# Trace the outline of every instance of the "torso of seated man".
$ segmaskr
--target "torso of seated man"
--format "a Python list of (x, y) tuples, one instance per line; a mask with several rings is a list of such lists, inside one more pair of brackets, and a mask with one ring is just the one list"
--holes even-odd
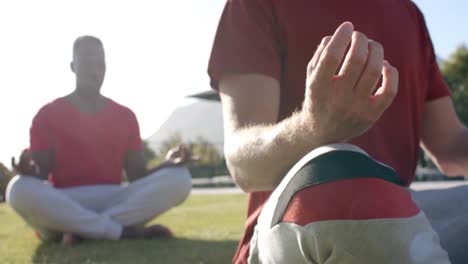
[(92, 102), (77, 99), (73, 94), (68, 96), (59, 98), (42, 107), (34, 118), (30, 131), (31, 137), (30, 151), (51, 151), (52, 166), (50, 169), (49, 180), (54, 186), (59, 188), (103, 184), (121, 184), (124, 164), (127, 151), (132, 150), (142, 150), (142, 144), (139, 134), (138, 124), (134, 112), (108, 98), (101, 96)]
[[(425, 102), (449, 95), (448, 88), (444, 83), (436, 64), (432, 45), (425, 25), (423, 16), (414, 4), (409, 1), (343, 1), (339, 0), (325, 1), (307, 1), (297, 0), (285, 2), (279, 1), (250, 1), (236, 0), (225, 13), (226, 23), (222, 24), (215, 42), (209, 68), (212, 77), (229, 70), (235, 71), (247, 68), (276, 78), (281, 82), (281, 97), (279, 109), (279, 120), (288, 117), (300, 106), (304, 99), (304, 83), (307, 65), (322, 37), (328, 35), (343, 21), (352, 21), (358, 31), (364, 32), (369, 38), (379, 41), (385, 48), (385, 58), (392, 62), (399, 71), (400, 78), (398, 94), (392, 104), (373, 127), (360, 137), (354, 139), (350, 142), (360, 147), (374, 158), (394, 168), (407, 186), (412, 182), (419, 152), (419, 144), (422, 122), (422, 114)], [(251, 216), (262, 207), (271, 192), (256, 192), (249, 195), (248, 215)], [(238, 28), (237, 21), (251, 21), (259, 26)], [(246, 36), (246, 39), (238, 39), (234, 42), (229, 41), (231, 36)], [(223, 50), (239, 50), (228, 54), (222, 53)], [(257, 13), (253, 22), (249, 18)], [(265, 43), (269, 44), (268, 48), (264, 48)], [(276, 30), (271, 32), (264, 28)]]
[[(209, 71), (212, 85), (216, 89), (219, 77), (226, 73), (255, 73), (269, 76), (280, 82), (279, 122), (301, 107), (304, 98), (306, 71), (307, 65), (321, 39), (333, 32), (336, 27), (345, 21), (351, 21), (357, 30), (382, 44), (385, 49), (385, 58), (399, 70), (399, 91), (394, 101), (375, 125), (364, 134), (350, 142), (365, 150), (372, 157), (392, 167), (397, 171), (405, 185), (409, 185), (413, 180), (418, 156), (424, 106), (427, 101), (434, 100), (450, 94), (437, 67), (433, 48), (425, 23), (423, 15), (411, 1), (402, 0), (392, 1), (379, 0), (347, 1), (338, 0), (322, 1), (305, 1), (301, 0), (279, 1), (235, 0), (227, 2), (217, 33), (210, 60)], [(270, 192), (256, 192), (249, 194), (246, 231), (235, 259), (240, 260), (242, 256), (248, 255), (248, 245), (258, 216), (265, 202), (270, 197)]]

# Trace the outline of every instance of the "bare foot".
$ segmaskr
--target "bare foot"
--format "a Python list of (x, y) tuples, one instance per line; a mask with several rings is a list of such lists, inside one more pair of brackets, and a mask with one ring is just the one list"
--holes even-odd
[(72, 245), (74, 241), (74, 237), (72, 233), (65, 232), (67, 233), (63, 233), (62, 240), (61, 244), (64, 246), (70, 246)]
[(77, 235), (68, 232), (64, 232), (66, 233), (63, 233), (62, 240), (61, 244), (64, 246), (71, 246), (74, 244), (85, 241), (85, 239)]
[(172, 232), (166, 227), (162, 225), (156, 224), (157, 225), (146, 226), (148, 227), (136, 226), (128, 226), (124, 227), (121, 237), (123, 239), (170, 239), (174, 237)]

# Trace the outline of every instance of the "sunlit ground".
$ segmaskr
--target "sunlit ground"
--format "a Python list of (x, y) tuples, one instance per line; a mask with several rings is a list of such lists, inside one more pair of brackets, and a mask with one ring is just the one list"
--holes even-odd
[(84, 263), (88, 264), (107, 263), (137, 264), (146, 263), (230, 263), (243, 229), (245, 217), (246, 196), (241, 194), (234, 195), (192, 195), (179, 207), (172, 210), (158, 218), (154, 222), (165, 224), (173, 230), (178, 239), (167, 241), (130, 241), (110, 242), (106, 241), (81, 243), (70, 247), (64, 247), (60, 245), (43, 243), (36, 239), (33, 233), (20, 218), (13, 213), (11, 209), (4, 204), (0, 204), (0, 264), (36, 263), (59, 264)]

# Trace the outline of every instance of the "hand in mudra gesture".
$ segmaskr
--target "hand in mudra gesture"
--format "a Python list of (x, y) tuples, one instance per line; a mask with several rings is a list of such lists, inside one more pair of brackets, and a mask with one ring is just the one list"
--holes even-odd
[(39, 167), (34, 161), (31, 156), (30, 150), (24, 149), (21, 154), (18, 162), (17, 163), (14, 157), (11, 158), (11, 165), (16, 174), (26, 176), (35, 176), (39, 175), (40, 171)]
[(166, 162), (172, 165), (177, 166), (181, 166), (185, 165), (189, 162), (198, 160), (198, 158), (197, 157), (193, 157), (190, 150), (182, 144), (181, 144), (176, 147), (169, 150), (166, 156)]
[[(310, 124), (310, 131), (327, 143), (342, 142), (362, 134), (370, 128), (390, 105), (397, 93), (398, 87), (398, 71), (384, 59), (384, 50), (381, 44), (369, 39), (362, 33), (356, 32), (352, 24), (347, 21), (339, 27), (332, 37), (325, 37), (307, 67), (306, 92), (303, 107), (300, 113), (306, 120), (305, 124)], [(376, 87), (382, 76), (382, 87)]]

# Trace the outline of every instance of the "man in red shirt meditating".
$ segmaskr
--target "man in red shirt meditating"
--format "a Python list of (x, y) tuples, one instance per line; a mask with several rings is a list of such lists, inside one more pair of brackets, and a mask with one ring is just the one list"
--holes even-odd
[[(76, 40), (73, 47), (73, 60), (71, 67), (76, 76), (76, 88), (73, 93), (57, 99), (41, 108), (33, 120), (30, 132), (30, 148), (22, 154), (18, 164), (13, 163), (18, 175), (9, 184), (6, 197), (9, 204), (39, 235), (42, 240), (58, 240), (62, 238), (64, 243), (70, 243), (76, 236), (85, 238), (115, 240), (129, 238), (168, 238), (172, 236), (170, 230), (160, 225), (144, 227), (145, 223), (185, 200), (191, 189), (191, 175), (183, 165), (190, 159), (190, 155), (183, 146), (171, 150), (163, 164), (149, 172), (146, 168), (146, 162), (136, 116), (131, 110), (100, 94), (100, 89), (104, 79), (106, 67), (103, 45), (99, 39), (91, 36), (83, 36)], [(121, 186), (124, 170), (130, 183), (127, 187)], [(49, 184), (42, 181), (48, 178)]]

